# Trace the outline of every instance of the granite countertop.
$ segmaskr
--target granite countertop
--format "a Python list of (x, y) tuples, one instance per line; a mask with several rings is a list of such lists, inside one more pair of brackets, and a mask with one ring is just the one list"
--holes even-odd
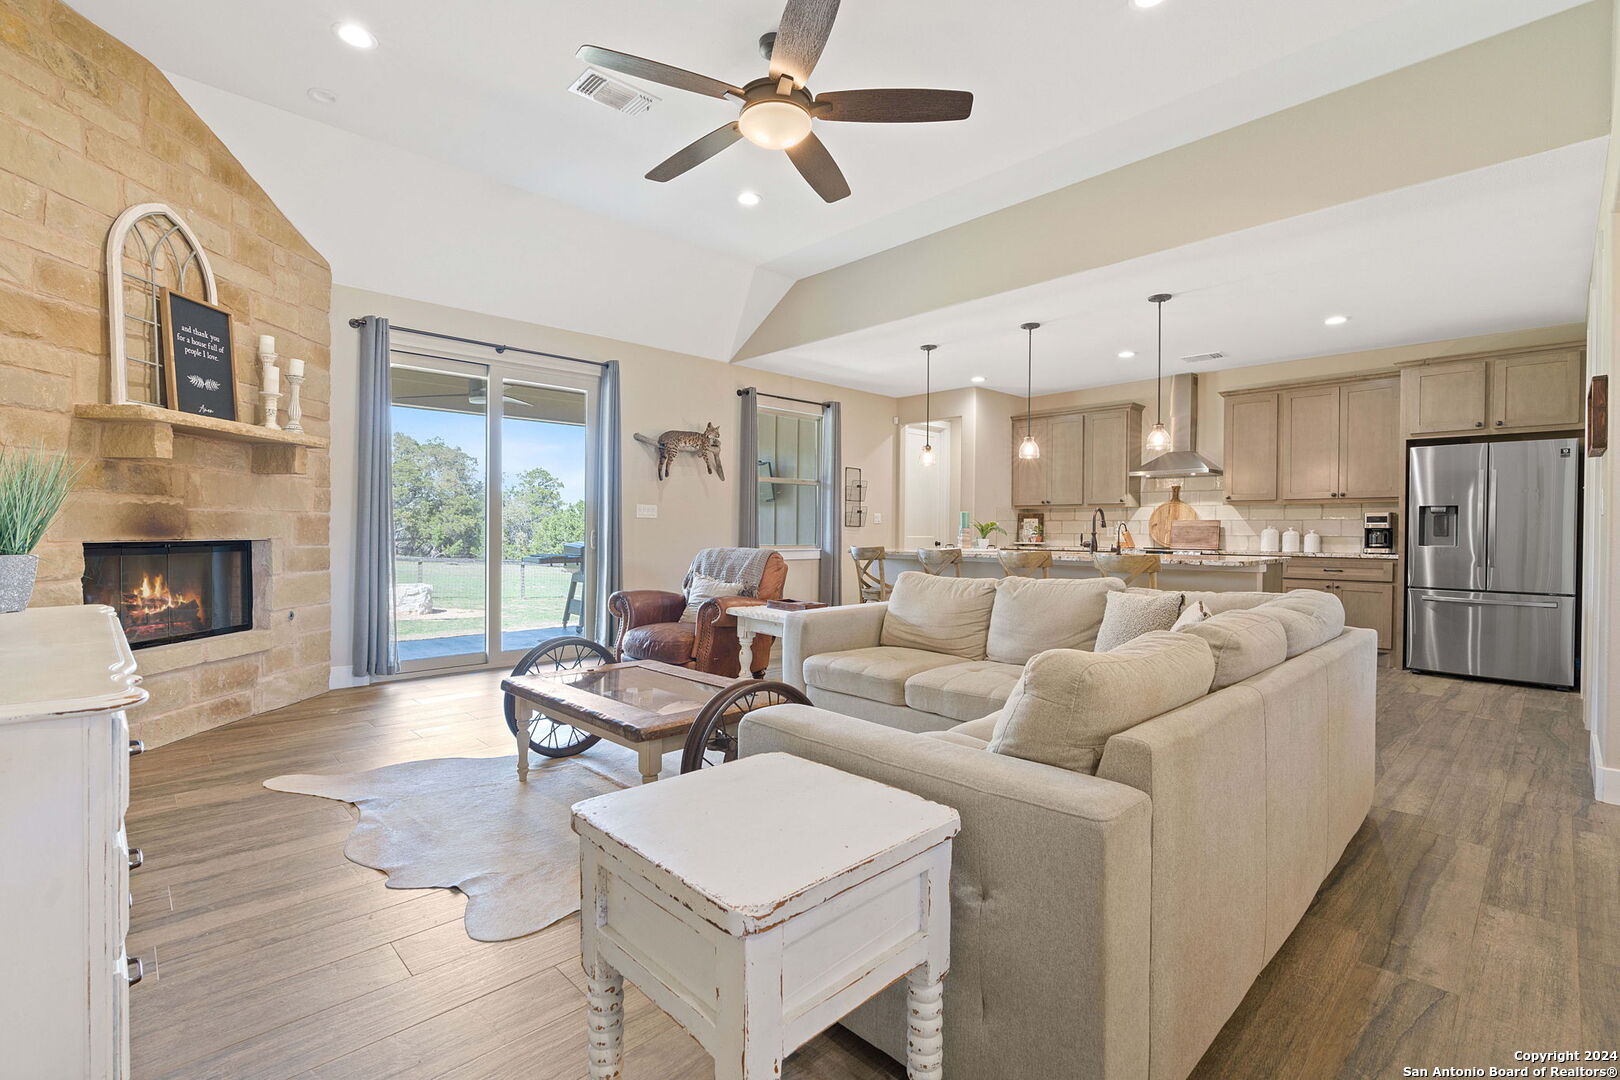
[[(1316, 553), (1293, 553), (1246, 551), (1222, 551), (1204, 554), (1162, 554), (1162, 560), (1167, 564), (1174, 562), (1208, 562), (1212, 560), (1243, 560), (1230, 565), (1242, 565), (1299, 558), (1359, 559), (1395, 561), (1399, 556), (1393, 554), (1324, 551)], [(1049, 547), (1045, 545), (1021, 544), (1016, 546), (1015, 550), (1050, 550), (1057, 559), (1073, 555), (1089, 558), (1090, 552), (1084, 548)], [(964, 555), (994, 555), (994, 550), (966, 549)]]
[[(1165, 566), (1197, 566), (1207, 568), (1251, 568), (1285, 560), (1283, 556), (1252, 553), (1214, 553), (1210, 554), (1161, 554), (1161, 564)], [(1091, 564), (1092, 554), (1084, 549), (1071, 549), (1051, 548), (1055, 563), (1070, 563)], [(997, 549), (971, 549), (963, 549), (964, 560), (994, 560), (997, 556)], [(917, 558), (914, 550), (900, 550), (888, 553), (887, 558)], [(1124, 554), (1141, 553), (1128, 550)]]

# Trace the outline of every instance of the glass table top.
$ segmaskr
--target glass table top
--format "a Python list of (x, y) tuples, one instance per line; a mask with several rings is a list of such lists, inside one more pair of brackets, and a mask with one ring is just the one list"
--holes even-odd
[(717, 686), (686, 678), (672, 672), (635, 666), (612, 666), (559, 673), (550, 677), (576, 688), (610, 700), (661, 715), (700, 709), (717, 693)]

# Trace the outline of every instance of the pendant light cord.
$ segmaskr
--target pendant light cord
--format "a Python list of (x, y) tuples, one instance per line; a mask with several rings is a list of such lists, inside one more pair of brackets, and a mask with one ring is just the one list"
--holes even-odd
[(1156, 377), (1156, 423), (1162, 427), (1162, 324), (1163, 302), (1155, 304), (1157, 311), (1157, 354)]
[(1032, 350), (1033, 326), (1026, 326), (1027, 345), (1026, 364), (1026, 440), (1032, 439)]

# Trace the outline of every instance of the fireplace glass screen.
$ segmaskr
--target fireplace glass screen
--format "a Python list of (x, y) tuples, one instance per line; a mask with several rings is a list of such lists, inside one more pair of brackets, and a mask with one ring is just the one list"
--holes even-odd
[(248, 630), (252, 627), (251, 541), (85, 544), (84, 602), (111, 606), (117, 613), (132, 647), (136, 648)]

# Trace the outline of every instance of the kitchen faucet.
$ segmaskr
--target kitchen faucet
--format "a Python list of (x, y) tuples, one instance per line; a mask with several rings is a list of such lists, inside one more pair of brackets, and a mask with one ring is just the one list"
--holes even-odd
[(1106, 529), (1108, 525), (1103, 508), (1099, 506), (1094, 511), (1091, 519), (1090, 532), (1090, 550), (1094, 555), (1098, 550), (1098, 524), (1100, 519), (1102, 528)]

